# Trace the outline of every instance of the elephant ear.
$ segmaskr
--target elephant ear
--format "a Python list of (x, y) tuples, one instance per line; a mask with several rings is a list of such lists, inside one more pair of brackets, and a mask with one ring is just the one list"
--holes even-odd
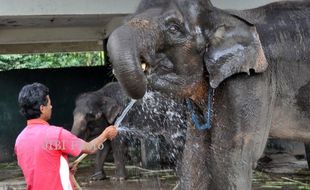
[(259, 73), (265, 71), (268, 65), (265, 57), (259, 37), (255, 27), (248, 22), (235, 17), (232, 19), (239, 20), (233, 24), (222, 25), (216, 28), (216, 30), (210, 35), (209, 40), (209, 45), (204, 56), (204, 61), (207, 69), (209, 73), (209, 81), (212, 88), (217, 88), (222, 81), (231, 76), (235, 74), (244, 72), (250, 74), (250, 70)]
[(121, 108), (117, 103), (115, 99), (109, 97), (103, 96), (102, 99), (103, 104), (102, 105), (102, 111), (109, 124), (112, 124), (118, 115), (121, 111)]

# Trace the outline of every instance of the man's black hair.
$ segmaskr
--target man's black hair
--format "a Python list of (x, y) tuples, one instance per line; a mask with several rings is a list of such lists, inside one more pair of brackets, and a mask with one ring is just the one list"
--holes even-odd
[(49, 88), (44, 85), (40, 83), (32, 83), (34, 84), (29, 84), (24, 86), (21, 90), (19, 94), (18, 101), (20, 108), (20, 113), (28, 119), (32, 119), (39, 118), (41, 114), (40, 107), (42, 105), (46, 106), (48, 102), (47, 95), (49, 95)]

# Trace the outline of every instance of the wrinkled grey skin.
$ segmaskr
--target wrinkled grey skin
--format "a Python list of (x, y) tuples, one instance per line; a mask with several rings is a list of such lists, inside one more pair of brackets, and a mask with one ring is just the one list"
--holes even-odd
[[(203, 112), (207, 112), (207, 90), (211, 87), (215, 88), (212, 126), (210, 130), (200, 131), (194, 128), (192, 122), (187, 128), (186, 141), (183, 154), (182, 172), (180, 176), (180, 189), (247, 190), (251, 188), (252, 169), (256, 167), (256, 163), (263, 151), (268, 137), (298, 140), (310, 144), (310, 100), (310, 2), (280, 2), (267, 5), (256, 9), (241, 11), (221, 10), (216, 8), (207, 0), (142, 0), (136, 13), (110, 35), (108, 43), (108, 50), (115, 74), (122, 87), (130, 97), (138, 99), (143, 97), (147, 88), (153, 89), (163, 93), (171, 93), (179, 98), (192, 99), (197, 107)], [(144, 73), (140, 67), (140, 63), (146, 63), (149, 68)]]
[[(77, 136), (89, 141), (97, 136), (102, 133), (104, 129), (113, 123), (116, 117), (122, 109), (123, 105), (114, 98), (109, 97), (110, 93), (114, 92), (108, 92), (109, 90), (113, 90), (106, 86), (96, 91), (84, 93), (77, 97), (75, 104), (75, 108), (73, 113), (74, 117), (74, 122), (72, 127), (71, 132)], [(98, 180), (105, 179), (106, 175), (103, 169), (104, 163), (109, 153), (113, 150), (113, 155), (116, 166), (116, 172), (115, 177), (120, 179), (127, 178), (127, 173), (125, 169), (125, 154), (126, 148), (123, 143), (121, 143), (118, 136), (112, 141), (107, 140), (104, 144), (104, 148), (96, 153), (95, 166), (95, 174), (91, 176), (91, 180)]]

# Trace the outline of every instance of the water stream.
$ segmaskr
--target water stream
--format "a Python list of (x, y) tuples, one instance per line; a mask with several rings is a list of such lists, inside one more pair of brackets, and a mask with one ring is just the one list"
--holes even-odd
[(116, 121), (114, 125), (117, 127), (119, 127), (120, 123), (121, 123), (128, 112), (132, 107), (136, 101), (135, 99), (131, 99), (131, 100), (120, 116), (116, 119)]

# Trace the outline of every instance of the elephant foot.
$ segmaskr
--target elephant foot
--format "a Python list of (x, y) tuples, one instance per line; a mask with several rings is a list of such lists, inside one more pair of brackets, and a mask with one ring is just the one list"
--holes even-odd
[(103, 173), (100, 171), (98, 172), (97, 172), (94, 174), (90, 176), (90, 180), (93, 181), (103, 180), (107, 179), (107, 176)]

